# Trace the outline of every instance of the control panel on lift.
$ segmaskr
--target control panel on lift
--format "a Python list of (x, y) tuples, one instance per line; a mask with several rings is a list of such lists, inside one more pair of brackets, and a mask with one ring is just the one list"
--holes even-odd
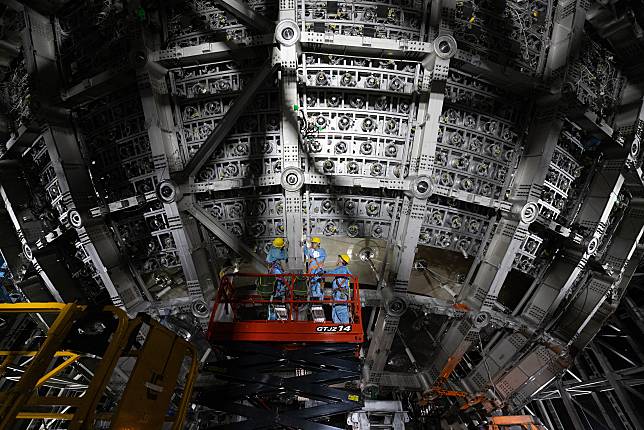
[[(343, 274), (260, 274), (236, 273), (222, 276), (208, 327), (208, 338), (213, 343), (233, 341), (316, 343), (363, 343), (363, 332), (358, 280), (356, 276)], [(313, 283), (320, 287), (311, 289)]]

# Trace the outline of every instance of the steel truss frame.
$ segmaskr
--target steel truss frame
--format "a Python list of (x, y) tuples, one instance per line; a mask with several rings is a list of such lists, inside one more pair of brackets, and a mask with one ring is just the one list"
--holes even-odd
[[(452, 55), (441, 55), (438, 43), (449, 43), (454, 40), (448, 26), (444, 25), (441, 29), (440, 35), (434, 42), (434, 52), (425, 57), (423, 65), (426, 70), (431, 72), (431, 83), (428, 75), (422, 85), (422, 91), (416, 121), (421, 131), (415, 134), (414, 142), (411, 144), (410, 183), (411, 194), (404, 197), (402, 215), (396, 234), (394, 252), (394, 262), (391, 272), (397, 274), (393, 286), (383, 282), (379, 287), (382, 291), (384, 303), (378, 314), (365, 362), (363, 382), (364, 388), (372, 394), (377, 393), (380, 379), (402, 315), (407, 308), (403, 297), (407, 291), (420, 234), (420, 230), (425, 214), (427, 199), (434, 191), (433, 182), (429, 179), (433, 171), (439, 128), (439, 120), (443, 107), (445, 85), (448, 77), (451, 56), (455, 53), (456, 47), (454, 43)], [(447, 7), (443, 12), (446, 16), (451, 9)], [(441, 20), (434, 25), (438, 28)]]
[[(319, 184), (321, 180), (306, 174), (296, 190), (284, 185), (287, 175), (282, 175), (281, 181), (277, 182), (274, 177), (254, 183), (234, 180), (195, 184), (193, 178), (199, 168), (204, 164), (220, 142), (224, 140), (235, 119), (247, 106), (259, 86), (276, 67), (280, 65), (278, 76), (281, 91), (282, 143), (284, 148), (282, 164), (285, 171), (292, 171), (298, 175), (301, 154), (300, 150), (297, 111), (293, 108), (298, 104), (296, 67), (298, 54), (304, 45), (314, 45), (330, 52), (336, 52), (339, 46), (346, 52), (407, 58), (411, 56), (421, 57), (434, 52), (435, 48), (431, 43), (390, 41), (350, 36), (320, 39), (318, 34), (302, 32), (297, 43), (281, 43), (273, 51), (272, 70), (264, 64), (260, 72), (238, 97), (233, 106), (182, 171), (172, 176), (185, 196), (180, 204), (183, 209), (199, 219), (216, 236), (235, 251), (250, 258), (253, 263), (260, 263), (262, 259), (226, 231), (214, 220), (197, 207), (191, 194), (198, 192), (228, 189), (235, 187), (266, 185), (280, 185), (284, 187), (286, 237), (293, 246), (289, 247), (289, 265), (292, 270), (303, 269), (303, 263), (298, 251), (303, 232), (302, 199), (301, 185), (312, 183)], [(148, 58), (151, 63), (168, 67), (200, 63), (204, 61), (242, 55), (239, 50), (249, 50), (259, 46), (270, 46), (278, 38), (267, 35), (251, 38), (236, 46), (220, 43), (211, 43), (191, 47), (151, 52)], [(392, 183), (388, 181), (371, 184), (367, 181), (338, 177), (330, 180), (337, 185), (355, 186), (358, 180), (361, 186), (406, 190), (413, 184), (408, 180)], [(421, 125), (431, 131), (422, 133), (430, 140), (429, 136), (437, 134), (438, 118), (441, 108), (438, 101), (432, 101), (432, 114), (426, 113), (432, 122), (431, 126)], [(295, 3), (280, 2), (279, 22), (295, 22)], [(435, 79), (446, 79), (445, 59), (434, 60), (435, 54), (431, 55), (429, 68), (437, 68)], [(466, 200), (473, 201), (473, 196), (459, 196)], [(408, 253), (414, 251), (415, 247), (410, 247)], [(432, 155), (423, 155), (431, 160)], [(427, 82), (424, 87), (429, 90)]]
[(644, 426), (644, 417), (638, 406), (644, 399), (644, 363), (641, 348), (636, 340), (644, 334), (636, 322), (642, 322), (641, 317), (632, 315), (632, 300), (627, 297), (623, 300), (621, 306), (598, 335), (583, 352), (578, 355), (574, 366), (559, 378), (554, 380), (537, 393), (527, 407), (538, 410), (537, 414), (555, 430), (567, 428), (562, 422), (571, 421), (575, 430), (590, 428), (607, 429), (636, 429)]
[[(278, 76), (282, 93), (282, 141), (285, 148), (282, 163), (285, 168), (299, 169), (299, 133), (294, 126), (297, 122), (297, 114), (292, 108), (297, 101), (297, 89), (295, 83), (294, 67), (296, 55), (303, 47), (312, 46), (326, 52), (384, 56), (395, 58), (420, 58), (427, 56), (425, 67), (429, 70), (434, 69), (435, 94), (430, 97), (432, 109), (425, 114), (431, 121), (418, 120), (423, 132), (424, 140), (417, 143), (418, 148), (423, 148), (423, 142), (432, 140), (438, 129), (438, 117), (441, 110), (441, 103), (436, 96), (440, 91), (440, 83), (446, 79), (448, 62), (439, 58), (437, 62), (433, 43), (423, 42), (393, 41), (354, 36), (323, 36), (317, 33), (302, 32), (298, 43), (282, 45), (274, 49), (273, 64), (281, 64), (281, 71)], [(229, 120), (238, 109), (242, 110), (252, 98), (255, 81), (261, 83), (263, 75), (261, 71), (257, 78), (244, 91), (224, 118), (184, 169), (174, 173), (173, 178), (179, 183), (178, 187), (185, 196), (181, 206), (184, 210), (203, 218), (195, 207), (191, 194), (206, 191), (214, 191), (247, 186), (284, 185), (271, 176), (254, 182), (234, 180), (195, 184), (192, 179), (197, 170), (225, 137), (227, 129), (234, 122)], [(153, 69), (199, 63), (241, 54), (241, 50), (251, 50), (259, 46), (267, 47), (274, 43), (274, 37), (268, 34), (243, 40), (239, 45), (227, 43), (212, 43), (189, 47), (149, 52), (148, 59), (149, 67)], [(393, 189), (405, 191), (415, 186), (411, 180), (391, 181), (374, 181), (369, 179), (349, 177), (318, 178), (306, 173), (301, 185), (327, 182), (338, 185)], [(302, 240), (302, 191), (285, 189), (284, 193), (286, 205), (286, 235), (290, 243), (297, 244)], [(500, 202), (460, 191), (448, 197), (509, 211), (509, 206)], [(206, 225), (218, 238), (238, 252), (240, 247), (234, 237), (224, 232), (210, 221)], [(295, 20), (295, 6), (281, 1), (279, 21), (283, 22)], [(289, 262), (293, 269), (302, 269), (302, 261), (296, 246), (290, 246)], [(254, 255), (253, 250), (243, 248), (243, 255)], [(448, 34), (449, 30), (444, 24), (441, 29), (442, 34)], [(422, 155), (428, 159), (431, 166), (432, 155), (428, 153)], [(431, 173), (431, 167), (424, 167), (423, 173)], [(252, 256), (251, 261), (260, 261), (261, 257)], [(413, 252), (415, 247), (409, 246), (406, 253)], [(424, 91), (431, 91), (426, 81)], [(409, 237), (416, 236), (410, 231)], [(434, 22), (437, 29), (440, 23)], [(413, 203), (410, 199), (406, 206)], [(419, 207), (419, 200), (414, 207)]]
[[(154, 154), (159, 157), (157, 166), (158, 179), (162, 181), (170, 179), (168, 171), (178, 172), (182, 165), (171, 149), (176, 145), (170, 132), (174, 127), (169, 110), (169, 103), (164, 98), (164, 76), (152, 76), (160, 70), (157, 66), (196, 63), (235, 55), (238, 49), (253, 49), (257, 46), (270, 46), (274, 44), (274, 36), (269, 34), (246, 41), (245, 47), (232, 47), (228, 44), (210, 44), (168, 51), (155, 50), (149, 57), (146, 72), (150, 71), (148, 78), (144, 73), (139, 75), (147, 121), (151, 124), (148, 130), (152, 142)], [(286, 145), (295, 151), (283, 159), (283, 166), (297, 167), (299, 155), (297, 130), (293, 130), (293, 120), (298, 118), (288, 108), (297, 94), (292, 81), (292, 67), (287, 63), (303, 47), (310, 46), (327, 52), (378, 56), (385, 55), (397, 58), (421, 57), (427, 55), (432, 59), (433, 45), (423, 42), (416, 43), (380, 40), (353, 36), (333, 36), (302, 32), (299, 43), (287, 48), (283, 46), (271, 61), (275, 64), (281, 63), (282, 70), (279, 76), (283, 102), (282, 137)], [(414, 232), (418, 229), (416, 219), (423, 198), (415, 196), (406, 198), (404, 205), (405, 217), (398, 228), (396, 264), (397, 282), (393, 287), (387, 286), (382, 290), (385, 306), (378, 317), (377, 337), (381, 342), (372, 342), (367, 357), (368, 366), (364, 382), (378, 384), (400, 316), (396, 314), (406, 306), (404, 296), (409, 268), (409, 255), (414, 253), (418, 237)], [(514, 208), (497, 204), (504, 213), (503, 221), (497, 230), (488, 254), (484, 256), (480, 266), (491, 268), (486, 274), (481, 272), (472, 279), (468, 300), (477, 304), (473, 315), (478, 315), (489, 308), (490, 302), (494, 301), (516, 251), (516, 242), (527, 227), (515, 214), (535, 199), (535, 191), (518, 188)], [(546, 71), (554, 75), (566, 64), (568, 54), (577, 41), (572, 35), (578, 34), (585, 12), (582, 7), (582, 2), (576, 1), (575, 6), (576, 13), (566, 15), (566, 19), (556, 22), (555, 49), (551, 49)], [(191, 196), (187, 195), (182, 203), (171, 202), (164, 204), (168, 216), (179, 222), (175, 226), (177, 230), (190, 229), (185, 217), (181, 217), (180, 211), (190, 213), (237, 252), (247, 255), (259, 267), (263, 260), (252, 250), (239, 244), (239, 240), (215, 222), (199, 216)], [(451, 343), (456, 338), (456, 353), (442, 358), (442, 364), (431, 371), (433, 380), (447, 376), (458, 360), (469, 347), (472, 339), (454, 334), (458, 330), (464, 330), (470, 335), (476, 333), (482, 321), (463, 318), (455, 322), (442, 343)], [(418, 151), (418, 175), (431, 173), (434, 136), (438, 124), (426, 122), (420, 114), (418, 123), (424, 129), (413, 146)], [(106, 279), (108, 284), (135, 283), (131, 278), (120, 281), (119, 268), (105, 244), (88, 234), (90, 251), (92, 246), (98, 250), (91, 259), (97, 268), (105, 267), (109, 270)], [(301, 240), (302, 224), (302, 194), (300, 190), (284, 190), (287, 206), (292, 212), (287, 221), (287, 237), (292, 244), (296, 244)], [(202, 281), (202, 272), (193, 251), (197, 239), (185, 233), (179, 240), (182, 251), (182, 266), (188, 280), (194, 284)], [(494, 73), (499, 67), (458, 53), (455, 59), (461, 63), (463, 70), (471, 70), (498, 81), (508, 79), (508, 73), (498, 75)], [(426, 113), (441, 114), (441, 101), (436, 97), (440, 90), (438, 81), (436, 87), (425, 87), (428, 100), (424, 108)], [(77, 88), (66, 93), (70, 97), (82, 97), (90, 94), (95, 82), (102, 84), (111, 80), (108, 75), (88, 83), (87, 88)], [(533, 155), (532, 166), (519, 171), (517, 176), (528, 176), (533, 168), (548, 157), (546, 149), (540, 153), (538, 149)], [(295, 11), (282, 2), (279, 20), (293, 19)], [(176, 184), (176, 191), (187, 193), (203, 191), (189, 184)], [(409, 181), (404, 183), (387, 184), (373, 183), (373, 187), (384, 185), (392, 189), (406, 189), (413, 184)], [(548, 126), (547, 133), (556, 134), (558, 119), (551, 118), (545, 121)], [(560, 290), (554, 302), (559, 304), (571, 285), (567, 284), (556, 287)], [(208, 139), (222, 141), (225, 137), (225, 131), (216, 129)], [(441, 72), (446, 63), (441, 61), (427, 64), (434, 72)], [(252, 92), (241, 94), (238, 104), (243, 108), (252, 97)], [(605, 221), (601, 216), (591, 236), (598, 237)], [(207, 157), (205, 148), (201, 155), (190, 162), (203, 164)], [(526, 80), (510, 77), (510, 82), (519, 89)], [(599, 302), (592, 313), (598, 315), (597, 320), (601, 320), (603, 308)], [(137, 202), (148, 201), (159, 197), (150, 195), (142, 199), (133, 197)], [(574, 336), (579, 336), (587, 324), (596, 322), (588, 319)], [(73, 200), (77, 208), (87, 209), (84, 202)], [(62, 178), (67, 176), (68, 166), (61, 165)], [(237, 7), (241, 5), (233, 0), (226, 0), (226, 4)], [(513, 236), (509, 241), (500, 237), (508, 232)], [(193, 288), (189, 291), (195, 297), (202, 293)], [(613, 206), (614, 202), (604, 205), (604, 213)], [(609, 283), (604, 287), (611, 292), (616, 287)], [(291, 257), (295, 269), (300, 265), (296, 258)], [(548, 408), (548, 403), (539, 405), (539, 410)], [(187, 174), (188, 178), (195, 173), (192, 167)], [(238, 12), (238, 16), (246, 13), (246, 18), (251, 18), (248, 12)], [(492, 255), (500, 250), (500, 260)], [(624, 274), (634, 269), (621, 268)], [(149, 93), (145, 93), (148, 84), (152, 86)], [(577, 273), (574, 264), (570, 275)], [(238, 185), (232, 181), (224, 186)], [(347, 180), (355, 178), (340, 178), (340, 182)], [(105, 210), (91, 211), (104, 214)], [(493, 266), (501, 266), (499, 271)]]
[[(528, 150), (524, 155), (516, 172), (510, 200), (516, 207), (504, 215), (480, 264), (473, 266), (466, 282), (463, 299), (480, 313), (474, 318), (451, 322), (438, 347), (428, 374), (429, 380), (439, 385), (443, 384), (472, 345), (480, 329), (489, 324), (483, 314), (493, 305), (517, 252), (520, 237), (527, 233), (529, 224), (533, 221), (528, 215), (533, 212), (541, 193), (541, 186), (545, 179), (545, 168), (549, 163), (562, 126), (562, 122), (557, 111), (558, 98), (544, 97), (538, 104), (539, 114), (535, 117), (528, 139)], [(470, 385), (473, 381), (468, 379), (465, 385), (475, 391), (482, 390), (487, 378), (480, 378), (479, 374), (485, 371), (489, 374), (488, 364), (493, 367), (491, 372), (494, 376), (500, 369), (494, 367), (497, 363), (489, 364), (485, 357), (482, 362), (469, 377), (476, 376), (477, 384)], [(571, 48), (575, 41), (566, 38), (566, 42), (553, 53), (548, 63), (551, 67), (557, 61), (558, 67), (565, 65)], [(568, 35), (572, 34), (579, 37), (575, 27), (582, 23), (585, 11), (580, 8), (574, 14), (565, 16), (567, 21), (558, 23), (568, 31)], [(511, 371), (503, 381), (505, 389), (504, 395), (515, 395), (515, 390), (521, 391), (521, 383), (514, 385), (520, 380), (525, 380)], [(523, 391), (514, 399), (519, 405), (523, 400)], [(523, 369), (529, 376), (539, 369)], [(602, 219), (589, 223), (595, 227), (602, 224)], [(507, 373), (512, 367), (499, 366)], [(554, 287), (560, 292), (561, 284)], [(591, 237), (596, 237), (598, 232), (594, 231)], [(613, 208), (609, 202), (607, 210)], [(613, 196), (611, 188), (608, 196)], [(507, 350), (499, 346), (499, 351)], [(590, 200), (584, 204), (592, 205)], [(544, 350), (537, 353), (547, 354)], [(502, 382), (497, 380), (497, 386)], [(517, 372), (523, 371), (518, 367)], [(554, 309), (548, 305), (547, 309)]]
[[(48, 19), (29, 7), (23, 7), (27, 24), (24, 30), (23, 41), (30, 48), (25, 50), (28, 73), (33, 76), (37, 76), (43, 87), (39, 93), (46, 108), (41, 119), (47, 124), (47, 128), (34, 138), (32, 144), (38, 139), (43, 139), (56, 176), (64, 204), (68, 212), (62, 216), (65, 225), (75, 229), (85, 252), (89, 257), (114, 304), (135, 313), (144, 309), (145, 304), (137, 282), (125, 265), (103, 219), (95, 217), (91, 223), (87, 223), (95, 194), (86, 164), (82, 157), (67, 111), (54, 107), (61, 82), (57, 73), (53, 72), (56, 68), (54, 37)], [(50, 267), (42, 267), (34, 255), (34, 250), (42, 248), (49, 242), (60, 236), (62, 232), (51, 234), (29, 243), (17, 219), (13, 214), (15, 227), (23, 244), (23, 250), (31, 260), (55, 300), (64, 301), (53, 285), (73, 284), (63, 271)], [(4, 192), (5, 206), (11, 210), (11, 200), (18, 197), (14, 192), (12, 198)], [(122, 296), (129, 298), (125, 304)], [(16, 192), (20, 188), (12, 187)]]

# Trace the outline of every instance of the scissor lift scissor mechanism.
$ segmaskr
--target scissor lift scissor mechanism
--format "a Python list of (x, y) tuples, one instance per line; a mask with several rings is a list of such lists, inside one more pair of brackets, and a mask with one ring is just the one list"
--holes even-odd
[[(338, 429), (332, 425), (346, 422), (346, 414), (362, 408), (363, 404), (358, 386), (346, 387), (361, 377), (360, 363), (357, 358), (358, 347), (363, 340), (363, 331), (358, 278), (350, 275), (272, 274), (235, 273), (222, 277), (208, 328), (208, 338), (217, 350), (219, 359), (204, 366), (204, 370), (215, 375), (221, 384), (200, 390), (196, 400), (200, 404), (222, 412), (240, 417), (240, 422), (223, 421), (221, 428), (300, 428), (325, 430)], [(346, 321), (334, 323), (328, 315), (333, 306), (346, 306)], [(311, 297), (310, 282), (319, 282), (326, 287), (322, 297)], [(342, 278), (343, 294), (334, 294), (338, 278)]]

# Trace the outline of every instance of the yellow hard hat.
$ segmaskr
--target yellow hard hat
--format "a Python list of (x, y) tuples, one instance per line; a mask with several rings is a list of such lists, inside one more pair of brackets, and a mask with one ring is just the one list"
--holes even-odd
[(311, 239), (311, 243), (321, 243), (321, 239), (318, 237), (312, 237)]
[(350, 259), (349, 255), (345, 254), (342, 254), (338, 256), (346, 263), (349, 264), (351, 259)]
[(275, 238), (272, 243), (274, 247), (278, 248), (282, 248), (284, 246), (285, 242), (283, 238)]

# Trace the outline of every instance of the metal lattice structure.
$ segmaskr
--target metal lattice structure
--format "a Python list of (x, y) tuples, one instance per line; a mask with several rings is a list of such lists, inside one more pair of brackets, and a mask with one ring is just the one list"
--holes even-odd
[[(358, 387), (370, 400), (401, 402), (420, 423), (448, 416), (461, 421), (480, 419), (498, 409), (539, 415), (548, 428), (595, 426), (637, 428), (643, 424), (629, 397), (642, 395), (628, 379), (638, 374), (638, 361), (625, 354), (631, 370), (615, 368), (598, 342), (621, 303), (641, 326), (639, 295), (633, 291), (642, 255), (642, 147), (641, 35), (637, 13), (614, 16), (616, 9), (585, 0), (520, 2), (381, 0), (363, 2), (290, 0), (89, 1), (14, 1), (0, 7), (0, 136), (0, 249), (7, 268), (6, 296), (12, 301), (52, 301), (117, 306), (132, 316), (142, 311), (201, 344), (222, 272), (265, 272), (265, 257), (274, 238), (287, 238), (289, 272), (303, 271), (302, 243), (319, 235), (329, 256), (348, 253), (360, 282), (365, 338)], [(582, 389), (586, 380), (616, 392), (607, 394)], [(612, 406), (599, 415), (582, 395)]]

